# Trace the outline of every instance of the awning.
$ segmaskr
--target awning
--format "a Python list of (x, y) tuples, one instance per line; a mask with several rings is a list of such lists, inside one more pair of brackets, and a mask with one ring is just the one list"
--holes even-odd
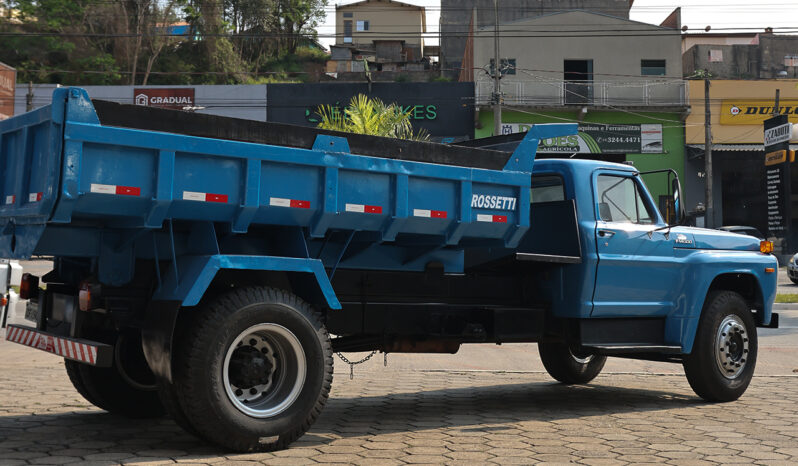
[[(761, 144), (712, 144), (712, 151), (755, 151), (764, 152), (764, 146)], [(687, 147), (694, 149), (704, 150), (704, 144), (688, 144)], [(798, 144), (790, 144), (790, 150), (798, 150)]]

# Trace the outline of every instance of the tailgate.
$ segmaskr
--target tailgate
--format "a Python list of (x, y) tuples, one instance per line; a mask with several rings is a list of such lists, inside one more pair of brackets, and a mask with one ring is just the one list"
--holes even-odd
[(63, 135), (64, 109), (67, 89), (58, 89), (54, 95), (53, 104), (0, 122), (0, 228), (0, 257), (23, 259), (29, 258), (40, 238), (53, 209), (58, 191)]

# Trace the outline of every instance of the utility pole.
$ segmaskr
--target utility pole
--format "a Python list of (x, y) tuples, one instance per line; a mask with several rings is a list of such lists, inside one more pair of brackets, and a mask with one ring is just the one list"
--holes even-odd
[(493, 75), (494, 81), (493, 105), (494, 123), (494, 136), (497, 136), (501, 134), (501, 123), (502, 119), (501, 112), (501, 90), (500, 81), (501, 77), (500, 62), (499, 33), (498, 0), (494, 0), (495, 29), (494, 36), (494, 71)]
[(26, 96), (26, 112), (29, 112), (33, 110), (33, 86), (32, 82), (29, 82), (28, 87), (28, 92)]
[(709, 72), (705, 70), (704, 80), (705, 98), (705, 179), (706, 193), (705, 216), (705, 227), (710, 228), (714, 228), (713, 179), (712, 148), (711, 114), (710, 103), (710, 87)]

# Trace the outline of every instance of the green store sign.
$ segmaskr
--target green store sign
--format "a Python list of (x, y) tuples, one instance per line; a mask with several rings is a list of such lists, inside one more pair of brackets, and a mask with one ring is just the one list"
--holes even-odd
[[(565, 136), (541, 140), (539, 144), (538, 153), (563, 153), (567, 154), (582, 153), (600, 154), (605, 153), (663, 153), (662, 124), (578, 124), (578, 135)], [(533, 124), (504, 123), (502, 127), (502, 134), (509, 134), (528, 131)]]

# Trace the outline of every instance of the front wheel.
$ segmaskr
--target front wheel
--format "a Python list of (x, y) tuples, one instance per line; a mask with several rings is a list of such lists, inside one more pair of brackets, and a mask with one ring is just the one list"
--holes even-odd
[(585, 384), (597, 377), (603, 368), (606, 361), (606, 356), (590, 354), (574, 354), (567, 343), (557, 342), (538, 342), (540, 356), (544, 366), (549, 374), (558, 381), (565, 384)]
[(797, 279), (790, 277), (789, 276), (790, 281), (794, 284), (798, 285), (798, 279)]
[(726, 402), (738, 399), (746, 390), (753, 376), (756, 360), (758, 343), (754, 319), (745, 300), (738, 293), (730, 291), (712, 292), (706, 300), (691, 353), (684, 358), (683, 364), (688, 381), (695, 393), (707, 401), (716, 402)]
[(235, 451), (265, 451), (283, 448), (305, 433), (319, 415), (328, 397), (332, 379), (332, 352), (329, 336), (321, 322), (320, 317), (308, 304), (296, 296), (281, 290), (260, 287), (239, 289), (220, 296), (202, 309), (183, 311), (198, 312), (183, 336), (176, 358), (174, 389), (187, 422), (205, 439)]

